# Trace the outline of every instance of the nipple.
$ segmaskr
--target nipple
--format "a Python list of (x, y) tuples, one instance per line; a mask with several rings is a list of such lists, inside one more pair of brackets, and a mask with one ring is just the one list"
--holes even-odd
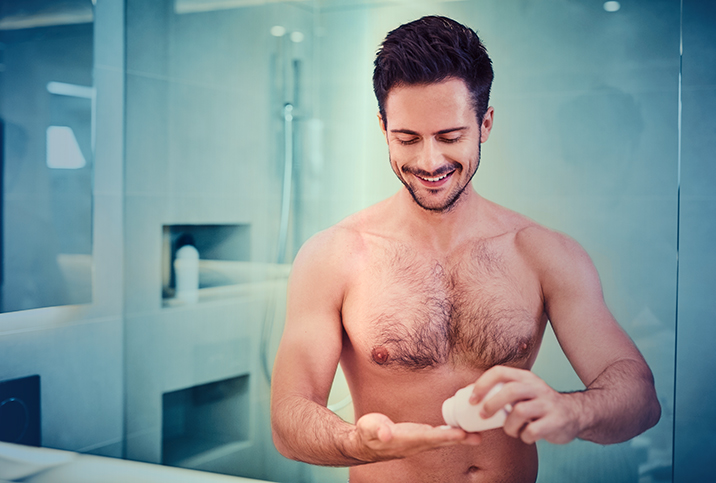
[(381, 365), (387, 362), (389, 357), (388, 350), (384, 347), (380, 346), (373, 349), (371, 355), (375, 362)]
[(529, 346), (528, 345), (526, 342), (522, 342), (519, 347), (519, 351), (522, 353), (526, 352), (527, 351)]

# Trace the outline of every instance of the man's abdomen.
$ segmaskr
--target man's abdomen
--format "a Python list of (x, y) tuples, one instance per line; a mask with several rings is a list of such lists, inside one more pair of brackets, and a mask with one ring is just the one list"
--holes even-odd
[(384, 481), (395, 483), (534, 483), (537, 477), (538, 461), (535, 445), (527, 445), (516, 439), (506, 435), (501, 429), (482, 432), (483, 439), (481, 444), (477, 446), (458, 445), (425, 452), (409, 458), (353, 467), (350, 471), (350, 483), (372, 483)]

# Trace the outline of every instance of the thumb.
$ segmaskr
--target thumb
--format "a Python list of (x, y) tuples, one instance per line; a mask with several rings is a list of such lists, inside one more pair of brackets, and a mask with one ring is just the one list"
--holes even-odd
[(377, 433), (378, 439), (382, 442), (388, 442), (392, 439), (393, 435), (390, 426), (388, 422), (385, 422), (379, 426)]
[(393, 437), (393, 432), (391, 428), (393, 422), (385, 415), (378, 413), (370, 413), (360, 417), (356, 424), (359, 434), (362, 434), (366, 440), (376, 439), (383, 442), (390, 441)]

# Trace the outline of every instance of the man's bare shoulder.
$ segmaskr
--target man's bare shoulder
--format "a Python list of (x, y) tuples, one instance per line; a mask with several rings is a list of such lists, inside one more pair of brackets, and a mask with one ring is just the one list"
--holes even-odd
[(517, 232), (516, 237), (516, 243), (519, 249), (526, 255), (537, 260), (548, 261), (558, 259), (568, 259), (586, 257), (586, 253), (579, 243), (568, 235), (536, 223), (525, 227)]
[(355, 264), (365, 251), (365, 234), (369, 230), (366, 210), (350, 216), (336, 224), (315, 234), (306, 241), (299, 251), (293, 264), (301, 268), (307, 265), (321, 264), (332, 271), (336, 271), (344, 273), (349, 273), (355, 268)]
[(566, 234), (547, 227), (533, 220), (526, 216), (497, 204), (490, 202), (490, 212), (496, 221), (497, 228), (495, 233), (514, 234), (515, 246), (519, 253), (533, 266), (541, 269), (559, 266), (566, 263), (568, 265), (583, 258), (589, 259), (586, 253), (579, 243)]
[(582, 277), (591, 277), (595, 274), (592, 260), (582, 246), (575, 240), (567, 234), (551, 229), (535, 222), (530, 222), (515, 231), (515, 246), (524, 259), (536, 272), (543, 283), (556, 280), (575, 282)]

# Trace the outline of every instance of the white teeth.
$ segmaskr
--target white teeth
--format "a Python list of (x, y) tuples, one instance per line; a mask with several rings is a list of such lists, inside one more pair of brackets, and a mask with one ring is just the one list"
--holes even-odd
[(447, 174), (437, 178), (430, 178), (420, 177), (423, 179), (430, 182), (436, 182), (441, 180), (447, 177), (448, 176)]

